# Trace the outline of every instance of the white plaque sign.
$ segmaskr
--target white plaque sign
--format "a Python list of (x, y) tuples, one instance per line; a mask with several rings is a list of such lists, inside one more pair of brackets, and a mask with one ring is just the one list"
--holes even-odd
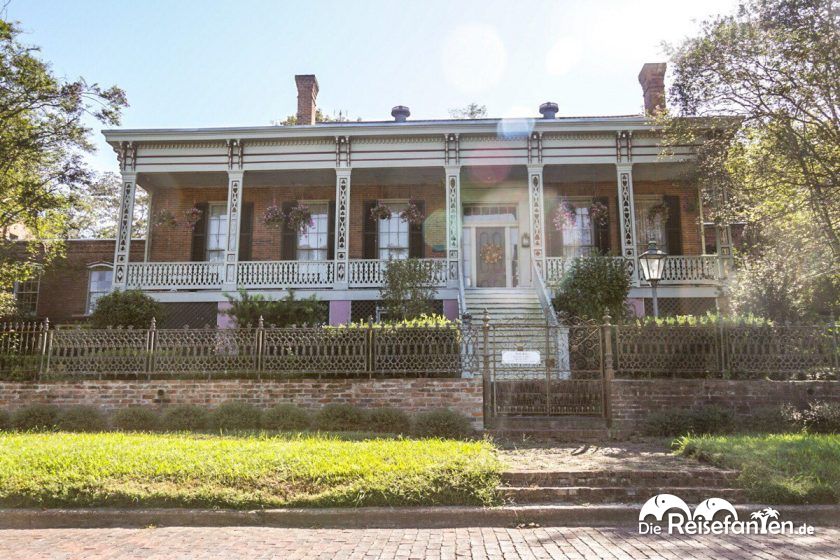
[(540, 351), (524, 351), (520, 350), (514, 351), (510, 350), (502, 351), (502, 364), (507, 365), (540, 365)]

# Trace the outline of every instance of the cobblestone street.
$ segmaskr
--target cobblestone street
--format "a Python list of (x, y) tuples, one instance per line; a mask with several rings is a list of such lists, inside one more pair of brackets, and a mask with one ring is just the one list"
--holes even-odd
[(332, 529), (290, 529), (257, 527), (197, 528), (170, 528), (137, 529), (74, 529), (0, 530), (0, 558), (5, 560), (60, 559), (180, 559), (241, 558), (250, 560), (271, 558), (294, 559), (520, 559), (675, 559), (682, 560), (711, 558), (720, 560), (750, 558), (797, 560), (840, 559), (840, 530), (817, 527), (815, 536), (747, 536), (661, 537), (639, 536), (634, 528), (533, 528), (389, 529), (348, 530)]

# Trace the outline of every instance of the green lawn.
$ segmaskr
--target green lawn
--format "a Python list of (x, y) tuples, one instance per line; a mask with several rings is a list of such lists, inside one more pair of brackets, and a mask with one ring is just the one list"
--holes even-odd
[(817, 503), (840, 504), (840, 435), (817, 435), (789, 434), (783, 435), (740, 436), (688, 436), (677, 440), (678, 452), (710, 462), (718, 466), (742, 470), (739, 480), (751, 499), (757, 502), (771, 504), (812, 504)]
[(8, 433), (0, 432), (0, 505), (8, 507), (39, 506), (123, 506), (261, 508), (291, 506), (325, 507), (332, 506), (493, 504), (501, 466), (490, 443), (447, 440), (371, 439), (349, 440), (327, 435), (274, 435), (233, 437), (187, 434), (134, 434)]

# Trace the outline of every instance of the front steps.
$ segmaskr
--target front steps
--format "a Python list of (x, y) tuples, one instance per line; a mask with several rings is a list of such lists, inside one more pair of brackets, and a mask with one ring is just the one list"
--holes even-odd
[(542, 326), (546, 325), (546, 319), (535, 291), (530, 288), (475, 288), (465, 290), (464, 294), (467, 311), (471, 314), (474, 322), (480, 322), (483, 318), (484, 310), (487, 310), (491, 324), (504, 326), (527, 325), (535, 325)]
[(549, 417), (533, 416), (499, 416), (494, 419), (492, 427), (487, 432), (497, 438), (509, 441), (540, 441), (563, 442), (601, 442), (610, 439), (610, 433), (607, 427), (605, 419), (599, 416), (553, 416)]

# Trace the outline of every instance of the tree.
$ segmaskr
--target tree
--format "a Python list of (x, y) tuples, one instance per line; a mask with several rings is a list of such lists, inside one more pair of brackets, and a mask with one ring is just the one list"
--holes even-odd
[(380, 294), (388, 319), (397, 321), (414, 319), (424, 315), (429, 315), (433, 313), (433, 302), (437, 292), (429, 282), (428, 272), (421, 260), (414, 258), (399, 260), (392, 260), (388, 262), (383, 279), (383, 285), (380, 289)]
[(569, 271), (565, 274), (557, 287), (553, 304), (557, 312), (574, 321), (602, 321), (606, 310), (615, 321), (623, 320), (627, 315), (626, 301), (630, 288), (630, 280), (623, 262), (610, 256), (594, 256), (574, 260)]
[(713, 209), (713, 218), (720, 222), (746, 221), (750, 241), (744, 259), (748, 267), (763, 262), (773, 270), (785, 265), (775, 259), (790, 253), (790, 247), (780, 247), (792, 235), (801, 254), (809, 255), (799, 276), (810, 285), (837, 286), (840, 273), (840, 64), (840, 3), (836, 0), (745, 0), (735, 14), (718, 16), (703, 23), (699, 36), (688, 39), (670, 52), (675, 79), (670, 92), (676, 115), (664, 117), (668, 142), (697, 144), (696, 179)]
[(487, 107), (484, 105), (480, 105), (474, 102), (473, 102), (462, 108), (454, 108), (449, 110), (450, 117), (454, 119), (472, 119), (485, 118), (487, 114)]
[[(79, 192), (70, 194), (71, 202), (68, 218), (68, 236), (72, 238), (116, 238), (116, 220), (120, 209), (121, 177), (114, 173), (108, 172), (99, 176)], [(145, 235), (148, 218), (148, 193), (139, 187), (136, 192), (134, 211), (134, 220), (132, 230), (133, 237), (141, 237)]]
[(0, 240), (0, 289), (9, 289), (14, 282), (31, 278), (37, 271), (39, 264), (47, 265), (62, 252), (63, 244), (53, 240), (62, 238), (67, 232), (67, 211), (72, 200), (71, 193), (79, 191), (92, 183), (93, 176), (83, 160), (83, 154), (94, 150), (89, 138), (91, 132), (82, 121), (89, 117), (107, 125), (118, 126), (121, 109), (127, 105), (125, 93), (116, 86), (104, 88), (80, 78), (74, 81), (65, 81), (54, 75), (48, 64), (39, 58), (37, 48), (19, 43), (20, 28), (16, 24), (0, 19), (0, 232), (14, 225), (23, 224), (35, 237), (23, 255), (10, 241)]

